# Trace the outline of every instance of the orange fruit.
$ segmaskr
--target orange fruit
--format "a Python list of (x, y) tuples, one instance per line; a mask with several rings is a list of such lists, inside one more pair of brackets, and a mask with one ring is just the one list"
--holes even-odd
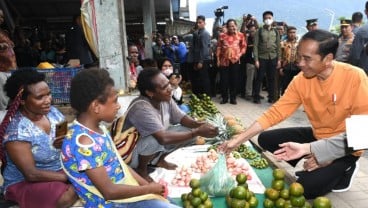
[(197, 179), (191, 179), (189, 185), (192, 189), (199, 188), (200, 186), (200, 181)]
[(231, 208), (244, 208), (246, 206), (246, 202), (245, 200), (237, 199), (232, 199), (231, 204)]
[(295, 207), (300, 207), (304, 205), (306, 200), (305, 201), (305, 197), (302, 195), (300, 196), (291, 196), (290, 199), (291, 205)]
[(270, 200), (271, 199), (266, 198), (263, 203), (264, 207), (265, 208), (273, 208), (274, 206), (274, 201)]
[(276, 200), (275, 203), (275, 207), (278, 208), (284, 208), (286, 200), (282, 198), (280, 198)]
[(199, 135), (196, 139), (195, 144), (198, 145), (204, 145), (206, 142), (205, 138), (200, 136)]
[(320, 196), (322, 197), (318, 197), (314, 199), (313, 204), (313, 208), (331, 208), (332, 206), (330, 199), (326, 197)]
[(202, 202), (200, 198), (199, 197), (195, 197), (191, 199), (190, 204), (195, 207), (198, 207)]
[(256, 197), (252, 196), (251, 197), (248, 201), (250, 208), (256, 208), (258, 205), (258, 199)]
[(299, 183), (296, 182), (292, 183), (289, 187), (289, 192), (290, 196), (299, 196), (303, 195), (304, 191), (304, 189), (302, 185)]
[(191, 201), (194, 197), (191, 192), (189, 194), (188, 192), (186, 199), (190, 201), (190, 199)]
[(228, 119), (230, 120), (226, 120), (227, 125), (229, 126), (233, 126), (238, 124), (238, 122), (234, 119)]
[(248, 184), (246, 182), (242, 184), (238, 184), (238, 186), (242, 186), (246, 189), (248, 190)]
[(269, 199), (273, 201), (277, 200), (279, 197), (279, 192), (276, 190), (272, 188), (267, 188), (265, 192), (265, 196)]
[(188, 194), (187, 193), (183, 193), (181, 196), (181, 200), (184, 202), (186, 199), (187, 201), (187, 196)]
[(286, 200), (284, 206), (284, 208), (294, 208), (291, 204), (290, 200)]
[(187, 208), (192, 207), (193, 207), (190, 202), (189, 200), (185, 200), (184, 202), (183, 200), (183, 207), (185, 208), (189, 207)]
[(303, 204), (302, 208), (312, 208), (312, 207), (308, 201), (306, 201), (304, 205)]
[(232, 197), (230, 195), (226, 195), (225, 199), (226, 201), (227, 207), (231, 207)]
[(245, 200), (249, 201), (248, 200), (252, 197), (252, 195), (248, 189), (246, 189)]
[(238, 185), (242, 185), (246, 183), (247, 179), (247, 175), (242, 173), (241, 173), (236, 176), (236, 180), (238, 184)]
[(200, 196), (199, 197), (201, 198), (202, 202), (205, 202), (208, 198), (208, 194), (205, 192), (201, 192)]
[(289, 189), (282, 189), (280, 192), (280, 197), (286, 200), (290, 199), (289, 198)]
[(205, 207), (206, 208), (213, 208), (213, 204), (211, 200), (209, 198), (203, 203)]
[(273, 176), (275, 180), (283, 180), (285, 177), (285, 171), (282, 169), (274, 169), (273, 172)]
[(235, 188), (234, 188), (230, 190), (229, 195), (232, 199), (234, 196), (234, 194)]
[(232, 126), (232, 127), (234, 130), (235, 134), (237, 134), (241, 133), (244, 129), (241, 125), (237, 124), (235, 125)]
[(274, 189), (279, 191), (283, 189), (284, 187), (284, 180), (278, 179), (274, 180), (272, 182), (272, 188), (274, 188)]
[(200, 196), (202, 192), (200, 188), (195, 188), (194, 190), (193, 188), (191, 192), (194, 197), (199, 197)]
[(237, 186), (233, 191), (233, 196), (232, 196), (233, 198), (242, 200), (243, 198), (245, 201), (246, 197), (246, 193), (247, 189), (244, 188), (246, 187), (241, 186)]

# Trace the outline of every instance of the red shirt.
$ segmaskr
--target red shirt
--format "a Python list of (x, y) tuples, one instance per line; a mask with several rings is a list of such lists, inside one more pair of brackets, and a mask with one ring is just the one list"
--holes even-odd
[(221, 33), (218, 40), (217, 47), (216, 55), (217, 55), (219, 66), (229, 66), (230, 62), (234, 64), (235, 63), (239, 61), (241, 56), (246, 52), (246, 49), (247, 45), (245, 39), (244, 34), (239, 32), (234, 33), (236, 34)]

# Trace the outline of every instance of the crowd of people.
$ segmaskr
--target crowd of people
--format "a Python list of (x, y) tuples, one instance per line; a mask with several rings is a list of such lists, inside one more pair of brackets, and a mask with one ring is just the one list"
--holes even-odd
[[(133, 148), (131, 160), (125, 164), (118, 152), (109, 131), (101, 122), (112, 123), (121, 107), (118, 101), (118, 92), (108, 72), (103, 69), (86, 67), (71, 80), (70, 100), (71, 106), (76, 112), (76, 118), (61, 136), (58, 132), (58, 124), (66, 119), (52, 104), (52, 96), (44, 75), (31, 68), (21, 68), (5, 76), (2, 86), (6, 94), (0, 104), (8, 108), (0, 127), (0, 136), (2, 143), (0, 154), (4, 179), (4, 199), (16, 202), (22, 207), (69, 207), (80, 198), (85, 207), (176, 207), (165, 195), (165, 184), (154, 182), (149, 173), (152, 168), (176, 169), (176, 165), (166, 161), (165, 157), (180, 147), (191, 145), (197, 136), (212, 137), (218, 135), (218, 128), (203, 121), (194, 120), (179, 108), (183, 101), (183, 93), (179, 83), (183, 80), (191, 82), (193, 94), (215, 96), (219, 91), (221, 95), (220, 105), (228, 103), (236, 105), (238, 96), (259, 104), (263, 98), (260, 93), (262, 86), (267, 88), (268, 96), (267, 102), (274, 104), (246, 130), (220, 145), (219, 149), (227, 154), (257, 134), (259, 146), (275, 154), (276, 158), (287, 161), (294, 166), (305, 157), (304, 170), (297, 173), (297, 181), (304, 186), (306, 198), (311, 199), (329, 192), (342, 192), (348, 190), (359, 166), (360, 151), (348, 151), (346, 147), (346, 132), (345, 119), (353, 115), (368, 114), (367, 42), (368, 25), (360, 26), (359, 13), (354, 13), (351, 20), (341, 19), (341, 35), (318, 29), (317, 19), (306, 20), (307, 33), (298, 40), (296, 27), (290, 26), (283, 22), (275, 22), (273, 11), (264, 11), (262, 26), (252, 15), (245, 15), (239, 32), (237, 22), (230, 18), (218, 31), (217, 39), (211, 41), (211, 36), (205, 28), (205, 16), (198, 16), (195, 27), (183, 41), (182, 37), (157, 35), (153, 51), (154, 59), (143, 59), (138, 45), (129, 45), (128, 51), (130, 88), (139, 90), (139, 96), (129, 104), (121, 131), (135, 127), (139, 134), (139, 139)], [(0, 31), (0, 69), (2, 73), (14, 68), (14, 45), (5, 32)], [(265, 130), (291, 116), (302, 105), (312, 126), (269, 130)], [(4, 21), (0, 12), (0, 24)], [(368, 1), (365, 8), (368, 16)], [(77, 28), (79, 19), (75, 18)], [(85, 53), (87, 59), (92, 58)]]

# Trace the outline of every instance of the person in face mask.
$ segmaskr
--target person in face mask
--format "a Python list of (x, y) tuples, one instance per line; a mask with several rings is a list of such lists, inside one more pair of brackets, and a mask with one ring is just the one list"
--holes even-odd
[(254, 39), (254, 49), (253, 49), (255, 65), (257, 69), (257, 77), (255, 81), (254, 88), (254, 103), (260, 104), (260, 91), (262, 82), (265, 74), (267, 78), (268, 102), (273, 104), (279, 96), (278, 86), (276, 86), (275, 81), (277, 69), (281, 67), (281, 56), (280, 37), (277, 30), (272, 27), (273, 19), (273, 11), (265, 11), (263, 14), (263, 20), (264, 24), (263, 27), (259, 28), (256, 33)]
[(173, 65), (170, 59), (166, 58), (165, 60), (164, 58), (160, 66), (161, 73), (162, 72), (169, 80), (169, 82), (173, 90), (172, 91), (172, 97), (175, 102), (179, 105), (180, 105), (183, 103), (182, 99), (183, 99), (181, 87), (179, 85), (182, 79), (182, 77), (178, 72), (174, 72), (173, 67)]

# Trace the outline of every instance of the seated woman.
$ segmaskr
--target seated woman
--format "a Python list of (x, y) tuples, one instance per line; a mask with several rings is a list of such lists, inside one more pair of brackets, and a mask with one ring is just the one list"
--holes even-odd
[(78, 199), (71, 184), (68, 183), (67, 176), (61, 169), (60, 156), (60, 149), (54, 148), (55, 136), (55, 128), (56, 124), (64, 120), (64, 116), (55, 108), (51, 104), (52, 99), (50, 90), (45, 80), (45, 75), (32, 69), (20, 69), (13, 72), (6, 82), (4, 89), (11, 103), (7, 113), (0, 126), (0, 136), (6, 155), (6, 162), (1, 158), (6, 163), (3, 175), (4, 177), (5, 199), (18, 203), (20, 207), (36, 207), (40, 208), (61, 207), (70, 207)]
[(117, 91), (114, 87), (114, 82), (106, 70), (101, 69), (91, 68), (80, 72), (72, 79), (70, 97), (71, 105), (77, 112), (77, 118), (71, 125), (67, 136), (64, 140), (62, 148), (62, 157), (64, 168), (78, 195), (84, 202), (86, 207), (107, 207), (173, 208), (177, 206), (171, 204), (163, 197), (165, 190), (165, 186), (157, 183), (149, 183), (137, 174), (122, 161), (106, 128), (102, 125), (100, 125), (101, 121), (112, 122), (120, 108)]
[(169, 169), (175, 169), (176, 165), (169, 163), (164, 160), (165, 156), (179, 147), (193, 143), (193, 140), (196, 136), (213, 137), (218, 134), (218, 129), (212, 125), (194, 120), (179, 109), (178, 105), (172, 100), (172, 88), (164, 74), (160, 70), (153, 68), (149, 68), (143, 70), (138, 77), (138, 88), (140, 92), (140, 96), (131, 102), (130, 107), (127, 113), (123, 130), (127, 129), (133, 126), (138, 130), (140, 137), (132, 154), (132, 159), (129, 165), (137, 171), (140, 175), (148, 180), (152, 180), (148, 174), (147, 168), (149, 164)]

